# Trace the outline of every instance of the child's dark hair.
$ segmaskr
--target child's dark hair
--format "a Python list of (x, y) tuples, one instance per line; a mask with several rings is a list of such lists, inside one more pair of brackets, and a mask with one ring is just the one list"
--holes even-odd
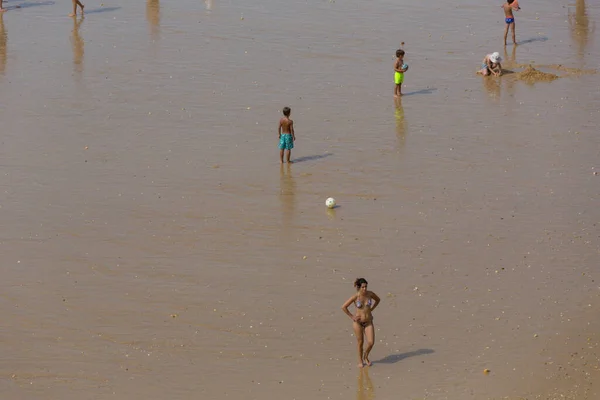
[(290, 107), (287, 107), (287, 106), (283, 108), (283, 113), (286, 117), (290, 117), (289, 116), (291, 112), (291, 111)]
[(363, 278), (357, 278), (354, 283), (354, 286), (358, 289), (360, 289), (363, 284), (368, 284), (367, 280)]
[(405, 55), (405, 51), (401, 49), (398, 49), (396, 52), (396, 57), (400, 57)]
[(511, 4), (515, 1), (513, 0), (507, 0), (508, 5), (509, 4)]

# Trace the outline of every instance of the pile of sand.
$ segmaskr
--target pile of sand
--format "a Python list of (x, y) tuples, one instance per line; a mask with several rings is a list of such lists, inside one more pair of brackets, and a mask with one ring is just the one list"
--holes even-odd
[(551, 82), (559, 78), (559, 76), (551, 73), (547, 73), (536, 69), (533, 66), (529, 65), (523, 71), (516, 73), (516, 78), (522, 80), (527, 83), (546, 82)]

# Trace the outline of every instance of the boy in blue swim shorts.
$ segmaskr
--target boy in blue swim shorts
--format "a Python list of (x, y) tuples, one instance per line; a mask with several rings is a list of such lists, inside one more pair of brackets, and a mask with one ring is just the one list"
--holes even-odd
[(507, 2), (502, 5), (505, 15), (505, 23), (506, 23), (504, 35), (504, 45), (507, 46), (507, 40), (509, 28), (512, 28), (512, 36), (513, 44), (516, 45), (515, 22), (513, 11), (521, 10), (517, 0), (507, 0)]
[(279, 120), (278, 134), (279, 138), (280, 160), (283, 165), (284, 161), (284, 154), (287, 150), (287, 163), (289, 164), (293, 163), (290, 160), (291, 155), (291, 151), (294, 146), (294, 141), (296, 140), (293, 122), (290, 118), (291, 110), (289, 107), (283, 107), (283, 117)]

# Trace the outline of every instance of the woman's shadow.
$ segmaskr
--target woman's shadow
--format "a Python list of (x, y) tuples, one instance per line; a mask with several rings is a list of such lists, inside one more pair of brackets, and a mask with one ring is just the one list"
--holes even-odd
[(372, 362), (375, 364), (393, 364), (403, 360), (407, 358), (417, 356), (426, 355), (434, 353), (434, 350), (430, 349), (421, 349), (410, 352), (389, 355), (379, 360)]

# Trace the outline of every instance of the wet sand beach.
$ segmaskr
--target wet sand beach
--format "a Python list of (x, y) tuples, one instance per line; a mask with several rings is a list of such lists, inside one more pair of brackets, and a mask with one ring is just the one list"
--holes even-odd
[[(503, 15), (499, 5), (468, 0), (461, 3), (420, 2), (262, 1), (163, 1), (86, 3), (86, 17), (69, 18), (70, 3), (10, 0), (0, 18), (0, 249), (2, 268), (0, 284), (0, 391), (2, 399), (391, 399), (554, 399), (591, 400), (600, 398), (598, 383), (600, 224), (599, 74), (569, 72), (595, 70), (600, 62), (600, 44), (594, 31), (600, 6), (587, 0), (552, 4), (539, 0), (526, 0), (516, 17), (519, 46), (502, 49)], [(357, 277), (365, 277), (382, 302), (375, 312), (376, 342), (368, 372), (356, 369), (355, 342), (350, 321), (340, 309)], [(499, 50), (508, 69), (561, 65), (560, 79), (530, 84), (509, 75), (490, 80), (474, 74), (485, 54)], [(292, 165), (279, 165), (276, 126), (285, 105), (291, 106), (297, 138)], [(393, 53), (403, 41), (409, 67), (401, 101), (393, 101)], [(323, 202), (333, 196), (340, 207), (328, 211)]]

